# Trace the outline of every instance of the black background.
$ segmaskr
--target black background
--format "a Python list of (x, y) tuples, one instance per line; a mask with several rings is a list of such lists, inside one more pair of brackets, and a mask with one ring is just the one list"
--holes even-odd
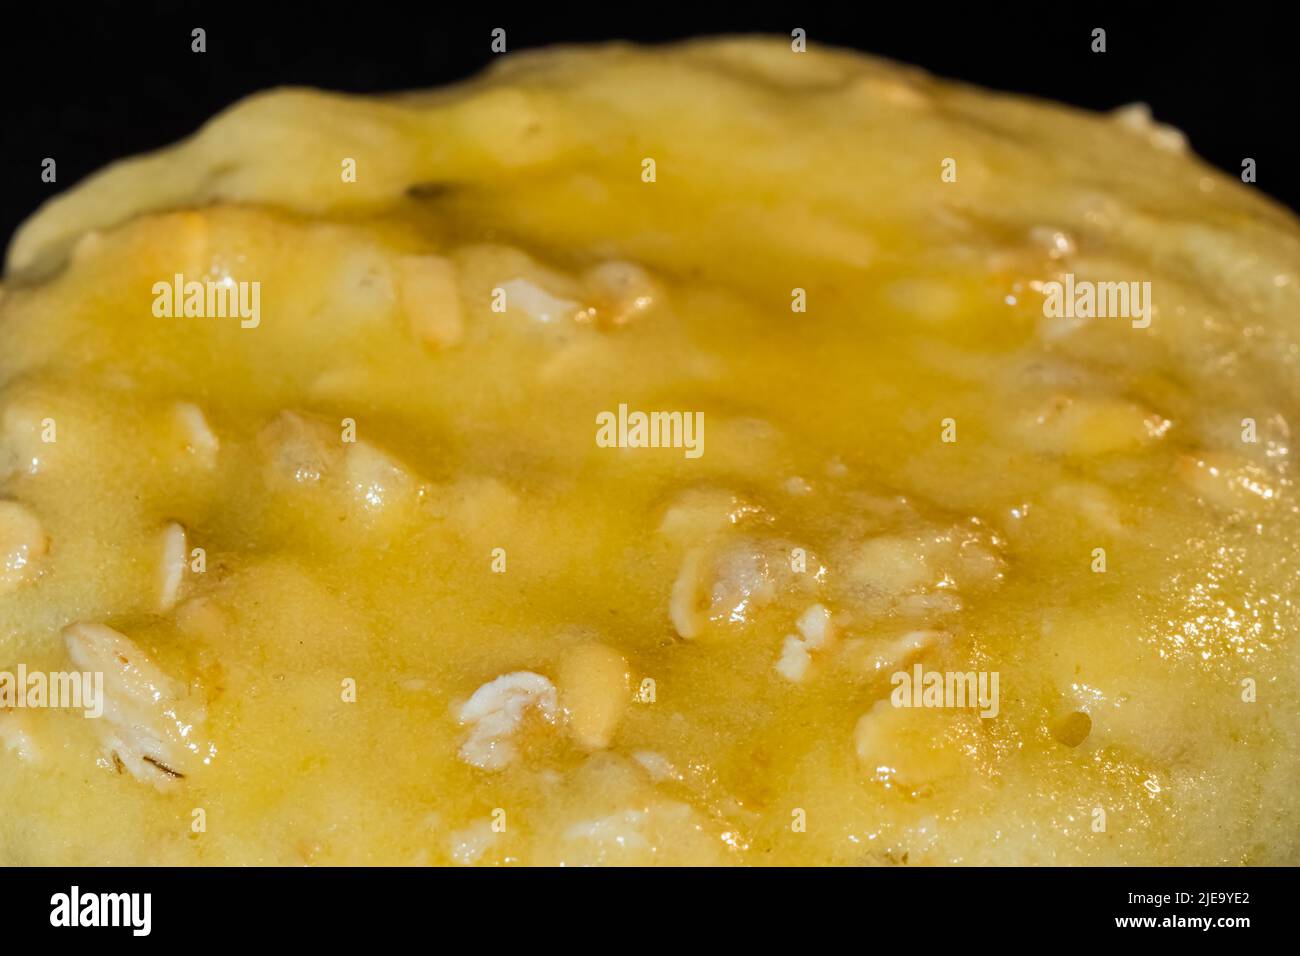
[[(933, 4), (786, 4), (768, 10), (738, 4), (673, 6), (649, 0), (603, 9), (552, 4), (387, 4), (382, 2), (253, 4), (137, 2), (4, 4), (0, 19), (0, 94), (4, 101), (0, 156), (0, 243), (45, 199), (116, 158), (166, 145), (192, 132), (209, 116), (248, 93), (275, 85), (304, 84), (359, 93), (425, 87), (465, 77), (490, 62), (490, 30), (504, 26), (512, 50), (554, 43), (620, 38), (655, 42), (699, 34), (807, 30), (811, 43), (834, 43), (911, 62), (940, 74), (1101, 110), (1139, 100), (1150, 103), (1157, 118), (1186, 130), (1197, 153), (1236, 176), (1244, 156), (1258, 160), (1259, 188), (1300, 209), (1300, 160), (1295, 143), (1296, 95), (1300, 82), (1294, 34), (1279, 14), (1250, 5), (1152, 7), (984, 6), (953, 13)], [(41, 160), (49, 155), (58, 162), (58, 183), (40, 182)], [(199, 25), (207, 30), (207, 53), (192, 54), (190, 30)], [(1100, 55), (1090, 52), (1091, 29), (1107, 29), (1108, 51)]]
[[(156, 945), (159, 952), (198, 946), (206, 951), (231, 942), (259, 952), (269, 943), (289, 943), (295, 953), (369, 953), (401, 947), (404, 937), (437, 953), (448, 934), (505, 948), (542, 940), (583, 953), (587, 947), (644, 953), (691, 951), (745, 952), (793, 949), (836, 939), (857, 950), (977, 953), (1036, 951), (1064, 938), (1075, 945), (1128, 938), (1128, 947), (1176, 952), (1255, 953), (1293, 928), (1294, 870), (1271, 868), (979, 868), (874, 867), (851, 869), (526, 869), (505, 867), (476, 869), (330, 868), (49, 869), (0, 872), (0, 908), (6, 946), (22, 954), (86, 947)], [(52, 928), (49, 923), (53, 893), (67, 893), (74, 883), (85, 893), (151, 892), (152, 933), (143, 941), (124, 928)], [(1203, 929), (1116, 927), (1116, 917), (1247, 917), (1251, 925)], [(1171, 894), (1188, 893), (1192, 904), (1155, 906), (1130, 902), (1130, 894)], [(1209, 891), (1235, 893), (1249, 902), (1200, 906), (1198, 896)]]

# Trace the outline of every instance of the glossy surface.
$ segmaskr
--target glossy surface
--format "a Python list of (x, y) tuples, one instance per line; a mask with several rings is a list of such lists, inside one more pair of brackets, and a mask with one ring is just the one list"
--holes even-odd
[[(116, 167), (48, 206), (16, 238), (0, 310), (0, 669), (101, 668), (113, 709), (98, 721), (52, 709), (0, 712), (0, 859), (2, 863), (1297, 863), (1298, 599), (1293, 429), (1300, 413), (1300, 232), (1293, 217), (1199, 163), (1155, 127), (956, 87), (857, 56), (749, 40), (645, 50), (606, 48), (511, 57), (485, 78), (455, 89), (377, 101), (284, 91), (241, 103), (177, 149)], [(1046, 319), (1042, 284), (1068, 274), (1087, 281), (1150, 281), (1152, 321)], [(891, 673), (923, 669), (998, 674), (998, 712), (890, 706)], [(703, 413), (703, 450), (600, 447), (596, 416), (619, 409)], [(259, 318), (158, 316), (154, 288), (175, 277), (259, 285)]]

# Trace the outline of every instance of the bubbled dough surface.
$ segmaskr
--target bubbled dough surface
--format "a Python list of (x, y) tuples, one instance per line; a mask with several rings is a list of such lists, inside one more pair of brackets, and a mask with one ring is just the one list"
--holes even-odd
[[(165, 793), (101, 766), (88, 722), (58, 712), (22, 715), (41, 760), (0, 749), (0, 858), (8, 863), (668, 862), (673, 863), (1297, 863), (1297, 518), (1288, 431), (1300, 417), (1300, 234), (1291, 215), (1150, 134), (1104, 117), (949, 84), (858, 55), (727, 39), (652, 50), (617, 46), (510, 56), (482, 78), (446, 90), (377, 99), (284, 89), (242, 101), (175, 148), (114, 166), (46, 206), (14, 238), (0, 301), (0, 380), (14, 444), (47, 412), (60, 426), (37, 471), (9, 469), (1, 491), (36, 516), (50, 543), (39, 577), (0, 597), (0, 666), (66, 667), (60, 627), (79, 620), (109, 622), (204, 700), (216, 758)], [(277, 482), (259, 433), (286, 408), (332, 423), (353, 416), (363, 439), (396, 464), (383, 508), (359, 509), (346, 481), (309, 492)], [(584, 269), (608, 259), (637, 263), (657, 282), (654, 306), (625, 325), (546, 324), (488, 309), (491, 288), (521, 276), (582, 302)], [(801, 545), (828, 569), (816, 587), (777, 581), (770, 602), (683, 641), (670, 615), (673, 587), (687, 565), (728, 578)], [(864, 723), (889, 691), (881, 671), (916, 653), (930, 668), (999, 670), (1003, 705), (994, 721), (943, 711)], [(563, 682), (577, 668), (577, 682), (521, 712), (516, 758), (492, 772), (463, 760), (465, 701), (501, 674)], [(1106, 319), (1065, 331), (1046, 327), (1033, 285), (1069, 269), (1079, 278), (1151, 280), (1157, 313), (1149, 330)], [(179, 271), (262, 281), (262, 327), (151, 317), (150, 285)], [(619, 404), (706, 412), (704, 457), (595, 448), (594, 413)], [(398, 287), (405, 256), (438, 255), (454, 264), (465, 332), (455, 343), (415, 343)], [(179, 607), (159, 614), (157, 534), (171, 520), (209, 550), (209, 572), (186, 582)], [(814, 601), (828, 607), (837, 628), (796, 683), (774, 668)], [(175, 403), (199, 405), (221, 444), (210, 467), (175, 437)], [(565, 700), (596, 700), (579, 736), (565, 731)], [(651, 677), (656, 700), (613, 700), (611, 681), (633, 694)], [(1243, 416), (1261, 423), (1256, 446), (1238, 440)], [(808, 290), (808, 314), (790, 313), (791, 288)], [(942, 418), (958, 420), (959, 442), (938, 442)], [(508, 549), (508, 573), (490, 573), (493, 547)], [(340, 183), (341, 158), (357, 159), (358, 182)], [(1088, 570), (1096, 546), (1108, 549), (1108, 573)], [(958, 160), (958, 182), (939, 181), (944, 157)], [(206, 808), (207, 832), (190, 832), (192, 808)], [(1090, 714), (1092, 732), (1075, 744), (1078, 711)], [(357, 703), (340, 701), (340, 680), (357, 681)], [(1240, 702), (1245, 677), (1258, 682), (1259, 702)], [(657, 183), (640, 181), (645, 156), (657, 160)]]

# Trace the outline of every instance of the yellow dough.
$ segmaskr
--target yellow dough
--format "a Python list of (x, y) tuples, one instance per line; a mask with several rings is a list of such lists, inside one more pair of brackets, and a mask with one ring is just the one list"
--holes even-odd
[[(856, 54), (728, 38), (659, 48), (608, 46), (509, 55), (483, 77), (449, 89), (376, 99), (281, 89), (240, 102), (177, 147), (115, 165), (45, 206), (14, 237), (0, 294), (0, 671), (102, 674), (103, 714), (28, 705), (0, 710), (0, 864), (1300, 864), (1299, 530), (1292, 431), (1300, 420), (1300, 230), (1293, 215), (1201, 162), (1138, 107), (1104, 116), (964, 87)], [(899, 676), (967, 674), (998, 688), (993, 706), (897, 706)], [(1127, 314), (1051, 316), (1052, 282), (1134, 284)]]

